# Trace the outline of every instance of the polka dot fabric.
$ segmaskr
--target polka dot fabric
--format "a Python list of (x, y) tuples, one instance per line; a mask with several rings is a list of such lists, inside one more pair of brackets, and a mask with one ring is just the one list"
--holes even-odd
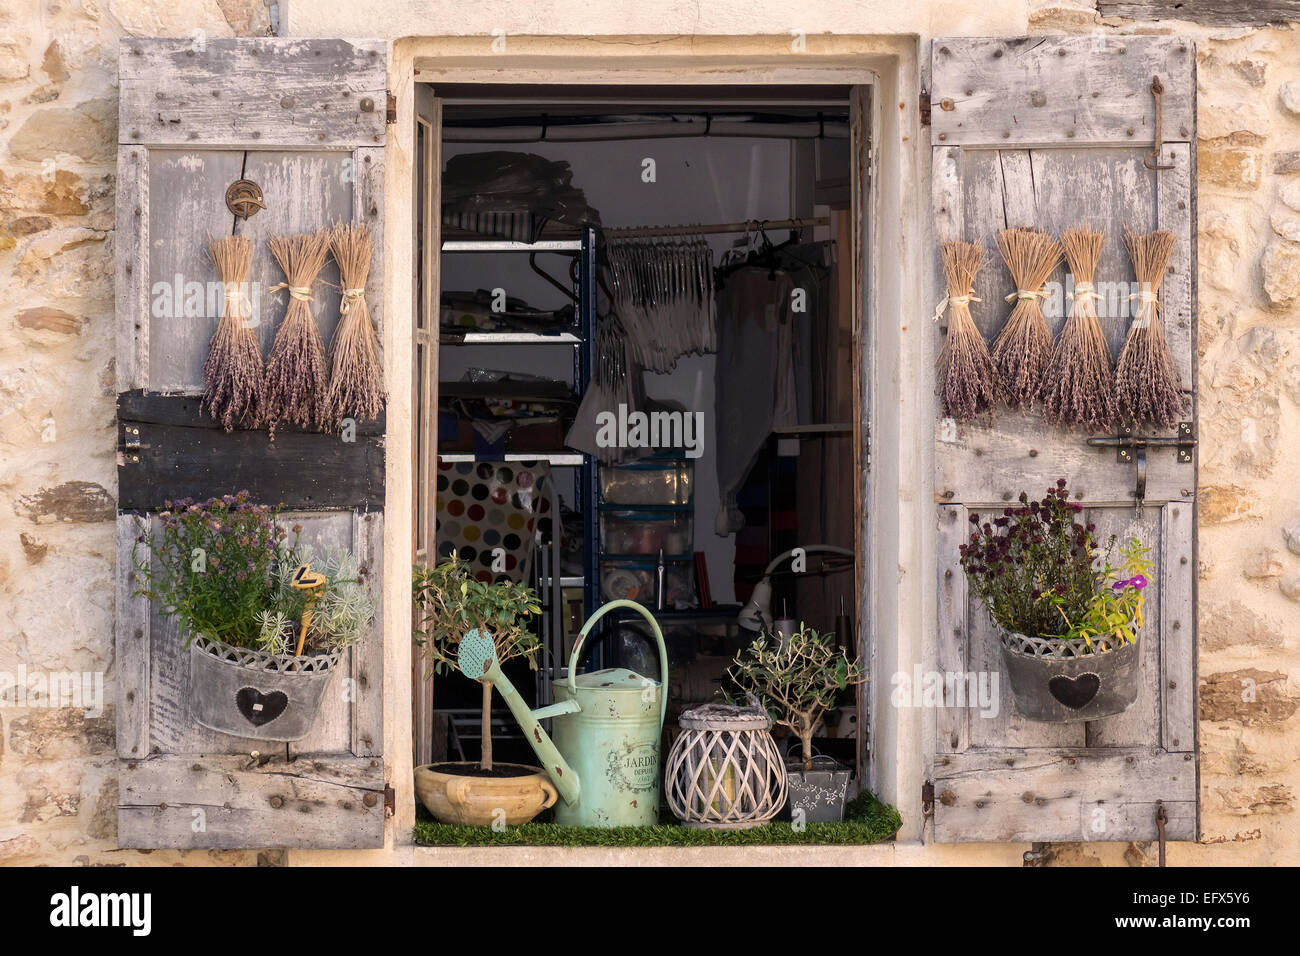
[(440, 558), (447, 558), (455, 549), (480, 581), (527, 581), (538, 529), (549, 527), (551, 502), (547, 483), (551, 480), (547, 462), (441, 462), (437, 473), (437, 551)]

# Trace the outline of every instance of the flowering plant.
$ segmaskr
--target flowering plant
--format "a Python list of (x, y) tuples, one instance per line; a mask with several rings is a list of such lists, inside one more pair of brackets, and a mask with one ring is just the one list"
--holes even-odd
[(1030, 501), (1023, 491), (1019, 497), (1019, 507), (1010, 507), (990, 521), (973, 512), (969, 519), (973, 527), (968, 542), (960, 546), (961, 564), (975, 593), (984, 600), (995, 623), (1006, 630), (1023, 635), (1067, 640), (1081, 638), (1090, 649), (1093, 637), (1108, 635), (1128, 643), (1136, 642), (1136, 629), (1142, 626), (1145, 593), (1153, 567), (1148, 550), (1134, 537), (1120, 549), (1120, 566), (1112, 566), (1110, 558), (1116, 547), (1113, 536), (1105, 552), (1096, 544), (1095, 525), (1081, 521), (1082, 505), (1070, 501), (1066, 480), (1061, 478), (1042, 500)]
[[(197, 633), (235, 646), (282, 653), (293, 648), (290, 638), (299, 626), (308, 598), (288, 583), (298, 564), (314, 560), (311, 551), (296, 544), (301, 525), (295, 524), (289, 532), (277, 522), (278, 509), (251, 502), (247, 490), (198, 503), (191, 499), (164, 502), (164, 509), (156, 514), (157, 534), (138, 536), (132, 551), (137, 585), (135, 595), (151, 598), (164, 616), (177, 618), (185, 647)], [(331, 651), (354, 641), (373, 618), (373, 606), (359, 579), (356, 562), (346, 551), (323, 556), (324, 587), (317, 593), (304, 647), (313, 651)]]

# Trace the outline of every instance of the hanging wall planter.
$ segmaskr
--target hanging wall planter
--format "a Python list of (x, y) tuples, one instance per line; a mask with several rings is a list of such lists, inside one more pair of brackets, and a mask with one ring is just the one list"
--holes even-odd
[(275, 654), (234, 646), (198, 635), (190, 643), (190, 706), (197, 722), (207, 728), (240, 737), (276, 741), (295, 741), (307, 735), (311, 730), (324, 695), (343, 658), (343, 650), (311, 655)]
[(1140, 687), (1140, 652), (1138, 643), (1117, 642), (1107, 638), (1093, 638), (1090, 649), (1081, 638), (1068, 640), (1036, 638), (1000, 631), (1000, 642), (1005, 674), (1018, 712), (1031, 720), (1054, 722), (1088, 721), (1123, 712), (1136, 700)]
[[(1140, 687), (1141, 654), (1138, 643), (1152, 567), (1148, 550), (1134, 537), (1116, 549), (1117, 535), (1101, 544), (1081, 505), (1070, 500), (1066, 479), (1060, 479), (1041, 500), (1032, 501), (1022, 491), (1018, 506), (1006, 507), (1000, 516), (984, 519), (977, 512), (970, 513), (971, 534), (960, 548), (961, 562), (972, 592), (982, 600), (998, 633), (1004, 674), (1019, 713), (1027, 719), (1050, 722), (1088, 721), (1122, 712), (1136, 700)], [(1117, 556), (1122, 559), (1118, 567), (1110, 562)]]

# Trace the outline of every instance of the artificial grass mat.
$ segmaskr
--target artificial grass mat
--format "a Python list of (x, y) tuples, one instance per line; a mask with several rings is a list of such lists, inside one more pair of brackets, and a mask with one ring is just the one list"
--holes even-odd
[(488, 826), (457, 825), (438, 823), (419, 805), (414, 833), (416, 845), (428, 846), (676, 847), (786, 845), (848, 845), (877, 843), (891, 839), (901, 826), (901, 816), (895, 808), (880, 801), (866, 790), (846, 803), (843, 823), (809, 823), (799, 832), (789, 822), (773, 821), (767, 825), (745, 830), (705, 830), (680, 826), (665, 812), (657, 826), (604, 828), (566, 826), (543, 822), (533, 822), (496, 831)]

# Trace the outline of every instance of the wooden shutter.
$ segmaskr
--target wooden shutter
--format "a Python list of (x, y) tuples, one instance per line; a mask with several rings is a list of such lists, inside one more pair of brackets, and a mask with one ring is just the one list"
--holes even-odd
[[(118, 587), (116, 629), (119, 790), (118, 842), (123, 848), (376, 847), (384, 845), (386, 780), (383, 753), (383, 585), (384, 423), (361, 423), (354, 441), (282, 427), (273, 445), (265, 432), (239, 431), (227, 435), (198, 413), (203, 365), (218, 317), (173, 307), (163, 296), (218, 279), (206, 256), (210, 237), (238, 233), (254, 239), (253, 287), (259, 291), (258, 330), (265, 355), (284, 314), (284, 300), (267, 292), (283, 278), (266, 245), (266, 235), (313, 230), (340, 220), (368, 224), (376, 234), (376, 252), (366, 296), (376, 323), (383, 325), (383, 172), (386, 123), (386, 56), (383, 42), (285, 39), (185, 40), (133, 38), (121, 42), (117, 230), (117, 356), (119, 443)], [(288, 745), (239, 739), (204, 729), (195, 722), (188, 706), (189, 670), (174, 623), (132, 593), (132, 544), (167, 498), (205, 498), (247, 488), (258, 501), (286, 505), (285, 522), (303, 524), (303, 542), (350, 548), (358, 555), (377, 617), (332, 685), (310, 736)], [(326, 344), (339, 318), (338, 270), (331, 262), (313, 292), (312, 311)], [(251, 179), (262, 188), (266, 207), (245, 221), (225, 206), (226, 188), (237, 179)]]
[[(1168, 810), (1167, 838), (1190, 841), (1198, 836), (1196, 660), (1196, 463), (1180, 461), (1174, 448), (1148, 448), (1145, 500), (1135, 508), (1136, 464), (1118, 464), (1116, 449), (1089, 447), (1084, 432), (1050, 428), (1037, 413), (1020, 414), (1000, 409), (991, 426), (938, 422), (935, 445), (939, 615), (933, 660), (939, 673), (1001, 672), (998, 645), (986, 611), (969, 596), (957, 556), (971, 510), (998, 513), (1024, 489), (1037, 498), (1063, 476), (1101, 534), (1139, 535), (1158, 561), (1155, 589), (1140, 640), (1144, 688), (1126, 713), (1087, 723), (1051, 724), (1028, 721), (1017, 714), (1004, 678), (996, 718), (946, 700), (930, 753), (935, 838), (940, 841), (1005, 841), (1150, 840), (1156, 837), (1157, 800)], [(1195, 53), (1192, 42), (1176, 37), (937, 38), (932, 45), (931, 135), (934, 208), (939, 239), (981, 240), (992, 254), (977, 283), (976, 319), (990, 343), (1009, 313), (1002, 297), (1014, 287), (992, 244), (998, 229), (1035, 225), (1056, 234), (1086, 221), (1107, 234), (1097, 282), (1133, 282), (1133, 273), (1122, 242), (1125, 223), (1136, 231), (1167, 228), (1178, 237), (1177, 251), (1161, 292), (1168, 337), (1196, 425)], [(1151, 85), (1156, 74), (1164, 85), (1162, 162), (1174, 168), (1154, 172), (1142, 164), (1153, 145), (1155, 113)], [(1117, 356), (1130, 320), (1110, 310), (1103, 323)], [(945, 330), (936, 322), (933, 345), (937, 357)], [(1049, 319), (1056, 334), (1063, 320), (1059, 312)]]

